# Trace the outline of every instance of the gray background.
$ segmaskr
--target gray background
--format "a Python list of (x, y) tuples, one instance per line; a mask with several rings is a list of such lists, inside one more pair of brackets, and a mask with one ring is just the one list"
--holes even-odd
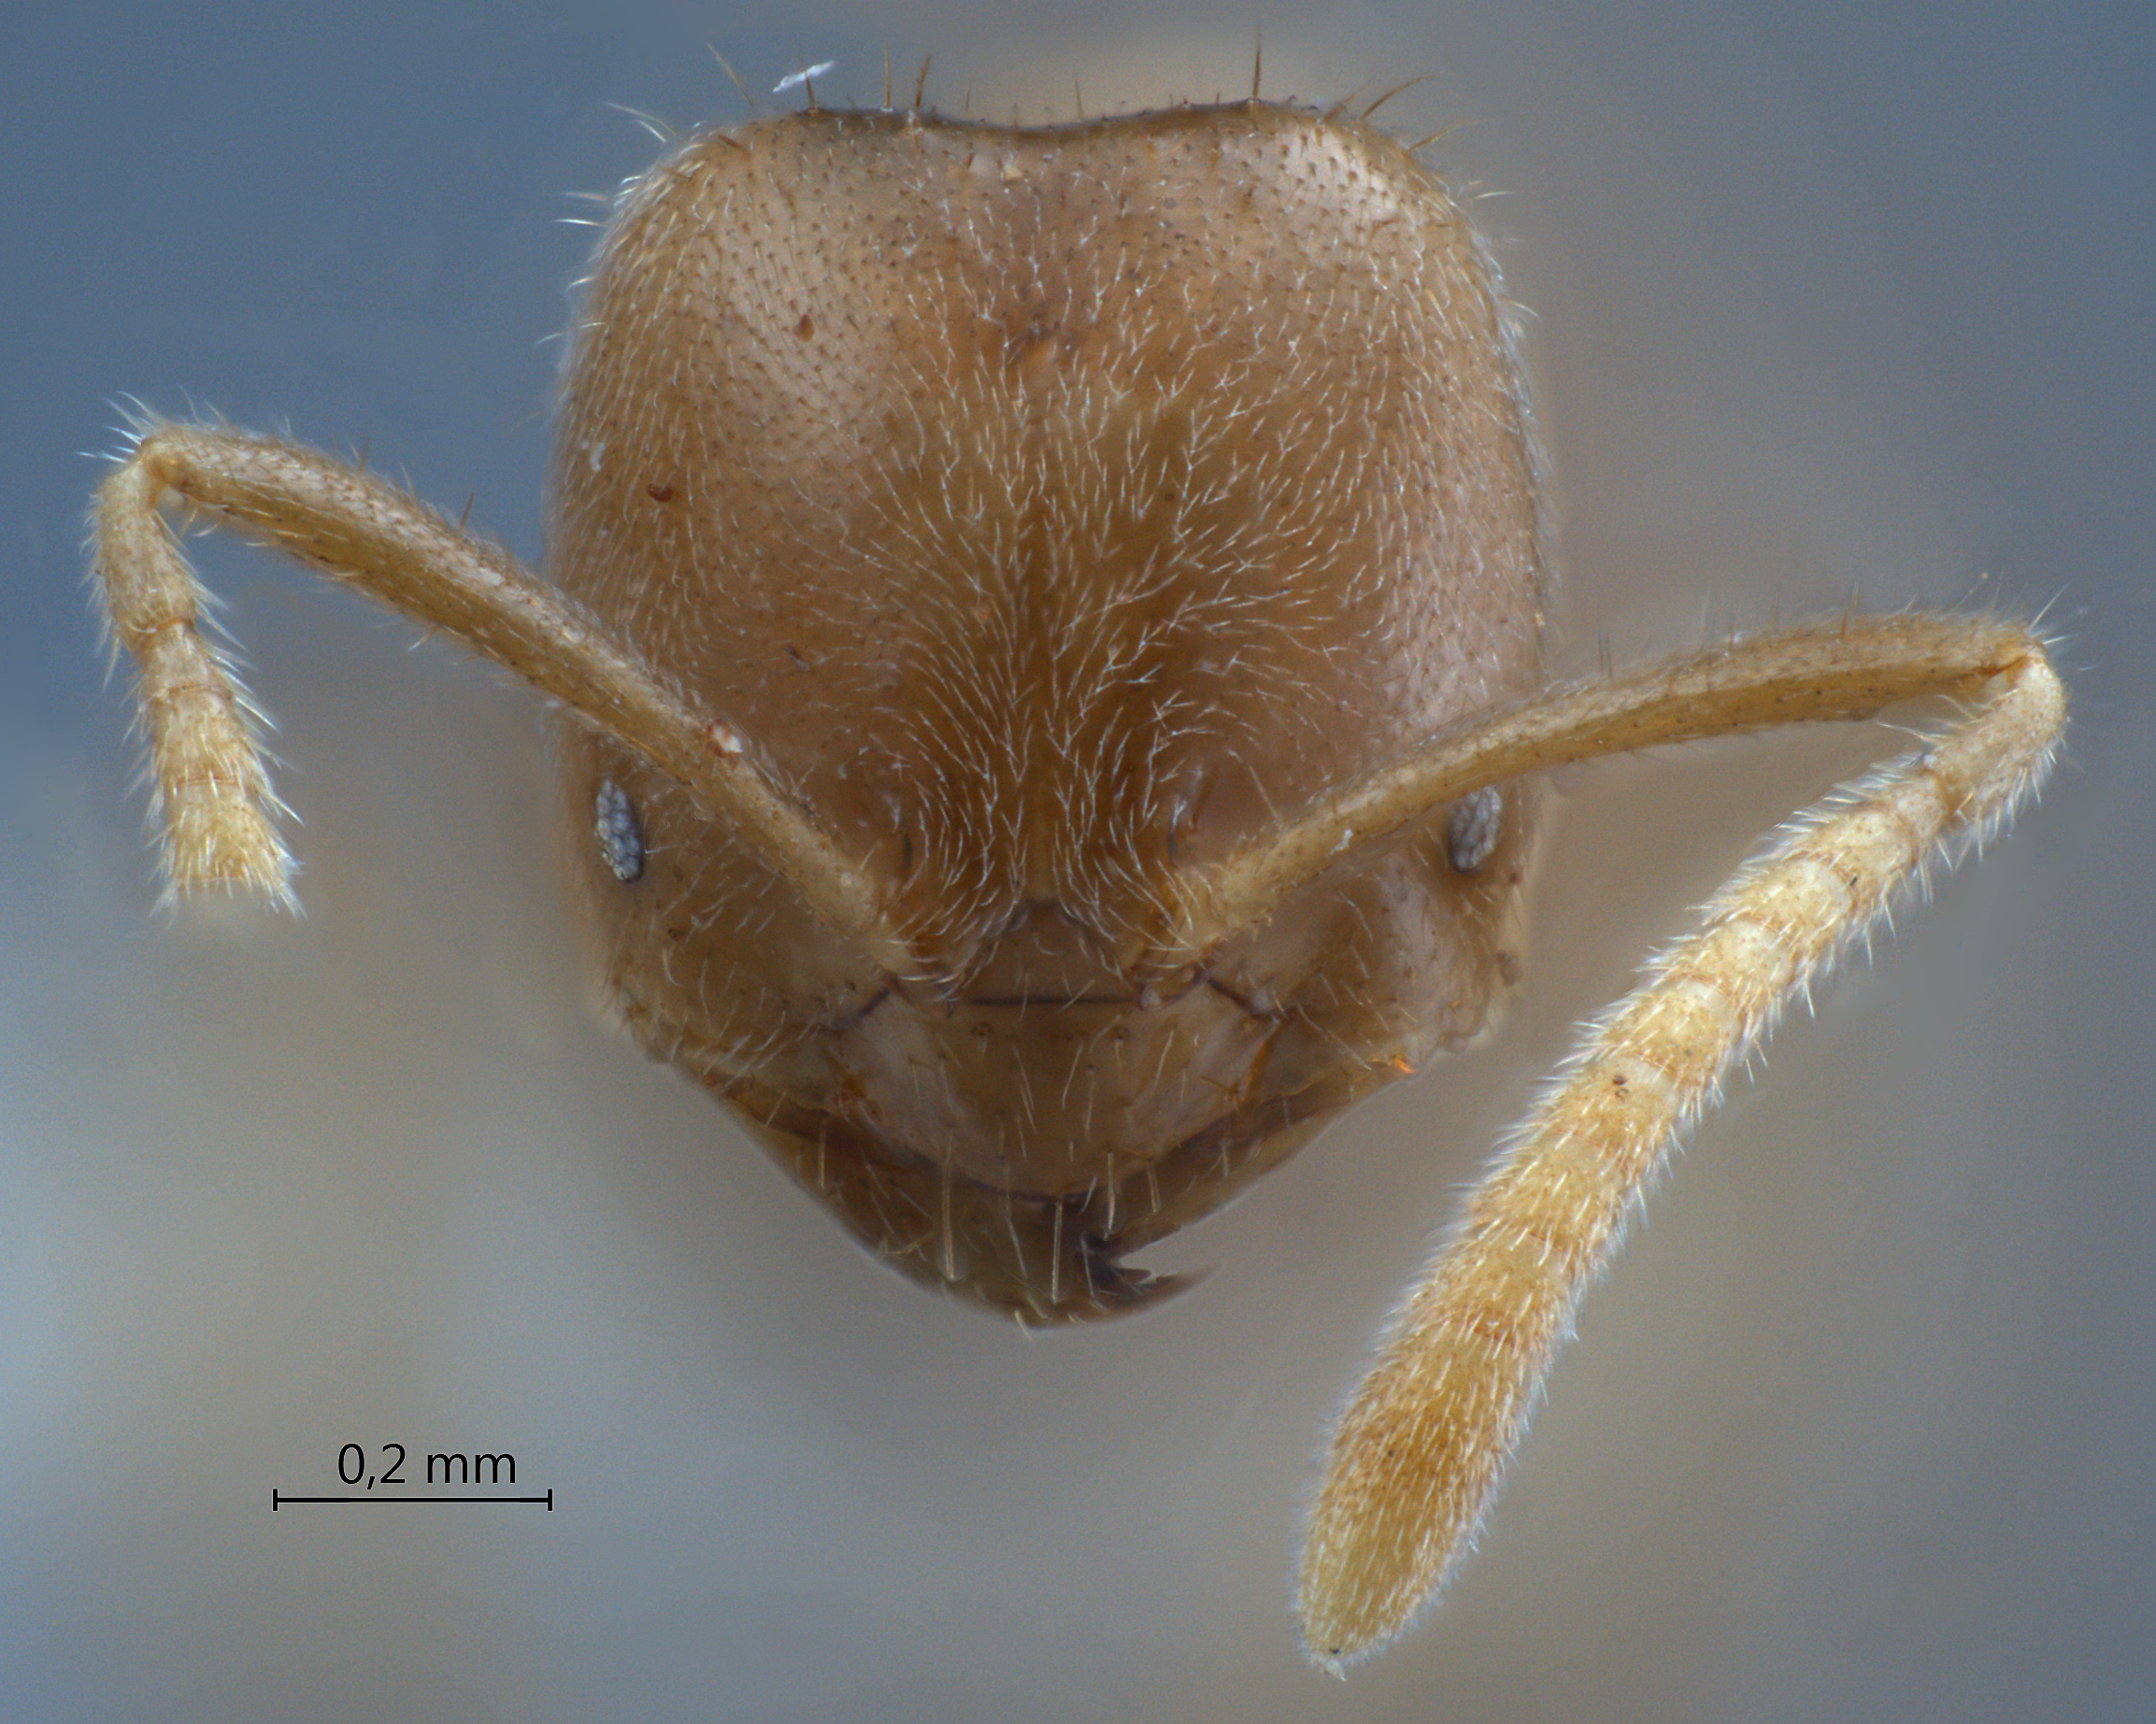
[[(2123, 7), (1337, 5), (1315, 11), (935, 2), (895, 14), (863, 7), (10, 7), (0, 31), (7, 397), (0, 546), (0, 1713), (54, 1717), (1159, 1719), (2125, 1717), (2156, 1712), (2149, 970), (2153, 74), (2149, 29)], [(1493, 1523), (1440, 1613), (1344, 1686), (1302, 1666), (1286, 1619), (1287, 1564), (1320, 1429), (1392, 1294), (1535, 1076), (1771, 821), (1888, 746), (1863, 732), (1710, 747), (1563, 775), (1524, 993), (1498, 1042), (1368, 1104), (1246, 1203), (1152, 1259), (1219, 1266), (1201, 1290), (1145, 1321), (1029, 1340), (905, 1287), (869, 1263), (697, 1093), (593, 1026), (563, 897), (538, 703), (359, 605), (228, 544), (199, 547), (281, 728), (308, 916), (157, 919), (121, 686), (106, 686), (79, 589), (80, 512), (123, 392), (358, 450), (535, 557), (552, 346), (587, 235), (554, 221), (651, 156), (616, 101), (691, 125), (741, 112), (707, 42), (762, 88), (804, 59), (838, 58), (824, 100), (877, 100), (886, 43), (906, 75), (933, 48), (935, 97), (998, 113), (1240, 93), (1262, 21), (1268, 93), (1322, 99), (1427, 73), (1387, 114), (1403, 132), (1469, 121), (1438, 152), (1451, 173), (1508, 193), (1483, 206), (1517, 294), (1539, 313), (1531, 352), (1565, 523), (1569, 665), (1843, 603), (2049, 606), (2078, 701), (2071, 749), (2043, 806), (1791, 1027), (1703, 1133), (1584, 1319)], [(341, 1444), (511, 1452), (556, 1510), (269, 1509), (270, 1490), (332, 1489)]]

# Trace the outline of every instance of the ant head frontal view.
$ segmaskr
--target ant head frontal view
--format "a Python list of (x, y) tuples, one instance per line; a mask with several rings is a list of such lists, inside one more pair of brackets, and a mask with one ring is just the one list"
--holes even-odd
[(1536, 774), (1602, 754), (1952, 697), (1953, 724), (1781, 830), (1603, 1019), (1517, 1130), (1395, 1315), (1338, 1424), (1312, 1515), (1297, 1602), (1311, 1655), (1334, 1667), (1395, 1634), (1445, 1579), (1488, 1505), (1574, 1309), (1674, 1144), (1780, 1011), (1931, 862), (1998, 826), (2039, 784), (2064, 725), (2064, 692), (2028, 626), (1976, 616), (1835, 617), (1569, 686), (1544, 672), (1548, 563), (1537, 452), (1506, 301), (1462, 200), (1411, 151), (1360, 120), (1255, 100), (1024, 129), (903, 111), (793, 113), (692, 136), (621, 192), (584, 289), (559, 405), (547, 581), (391, 484), (307, 449), (216, 426), (144, 422), (93, 507), (95, 570), (116, 638), (134, 659), (173, 894), (228, 887), (289, 899), (290, 863), (249, 705), (197, 624), (205, 601), (166, 516), (228, 525), (446, 634), (557, 700), (582, 909), (599, 933), (609, 1001), (636, 1039), (709, 1089), (863, 1242), (905, 1274), (1031, 1324), (1111, 1318), (1171, 1290), (1126, 1259), (1217, 1207), (1356, 1100), (1477, 1035), (1516, 978)]

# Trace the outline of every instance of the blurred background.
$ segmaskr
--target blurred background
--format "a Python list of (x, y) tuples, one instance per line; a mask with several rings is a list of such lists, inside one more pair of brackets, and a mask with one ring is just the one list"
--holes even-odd
[[(2128, 7), (1721, 7), (1681, 4), (995, 5), (148, 6), (10, 7), (0, 30), (9, 407), (0, 447), (0, 1712), (53, 1718), (1342, 1719), (2129, 1717), (2156, 1707), (2156, 1270), (2149, 1022), (2156, 249), (2152, 32)], [(1496, 1041), (1364, 1106), (1246, 1202), (1149, 1260), (1217, 1268), (1195, 1293), (1120, 1328), (1027, 1338), (879, 1272), (698, 1092), (597, 1028), (564, 897), (542, 710), (531, 694), (288, 568), (216, 540), (197, 546), (278, 724), (308, 914), (158, 917), (123, 680), (108, 684), (81, 591), (80, 515), (125, 393), (358, 452), (535, 558), (556, 331), (590, 235), (559, 223), (655, 151), (616, 103), (690, 127), (744, 113), (710, 46), (755, 90), (827, 58), (823, 102), (872, 104), (933, 50), (932, 100), (1033, 119), (1243, 93), (1262, 27), (1266, 94), (1323, 102), (1423, 75), (1382, 117), (1475, 187), (1513, 292), (1535, 312), (1529, 350), (1565, 535), (1561, 666), (1579, 670), (1844, 604), (2046, 606), (2077, 699), (2071, 747), (2042, 805), (1789, 1026), (1691, 1148), (1582, 1321), (1483, 1544), (1435, 1616), (1343, 1686), (1304, 1665), (1288, 1624), (1289, 1565), (1320, 1433), (1391, 1300), (1535, 1079), (1772, 822), (1893, 745), (1877, 731), (1705, 747), (1563, 774), (1538, 888), (1528, 985)], [(335, 1491), (341, 1446), (507, 1453), (555, 1508), (270, 1508), (271, 1492)]]

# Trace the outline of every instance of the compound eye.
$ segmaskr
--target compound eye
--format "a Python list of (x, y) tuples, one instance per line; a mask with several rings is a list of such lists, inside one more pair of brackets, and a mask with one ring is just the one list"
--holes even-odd
[(601, 779), (596, 794), (594, 829), (602, 857), (612, 873), (620, 881), (628, 882), (641, 876), (646, 858), (645, 837), (635, 808), (627, 792), (609, 779)]
[(1500, 792), (1493, 787), (1481, 790), (1454, 804), (1448, 818), (1446, 836), (1447, 853), (1452, 868), (1461, 875), (1471, 875), (1482, 869), (1495, 849), (1502, 829), (1503, 804)]

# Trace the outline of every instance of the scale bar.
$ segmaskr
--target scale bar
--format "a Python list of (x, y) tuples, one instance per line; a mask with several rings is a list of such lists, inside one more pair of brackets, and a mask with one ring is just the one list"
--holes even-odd
[(369, 1493), (351, 1495), (289, 1495), (273, 1488), (273, 1513), (289, 1504), (340, 1503), (376, 1503), (392, 1502), (458, 1503), (495, 1503), (542, 1504), (551, 1513), (554, 1494), (550, 1489), (542, 1495), (509, 1496), (475, 1494), (464, 1495), (438, 1494)]

